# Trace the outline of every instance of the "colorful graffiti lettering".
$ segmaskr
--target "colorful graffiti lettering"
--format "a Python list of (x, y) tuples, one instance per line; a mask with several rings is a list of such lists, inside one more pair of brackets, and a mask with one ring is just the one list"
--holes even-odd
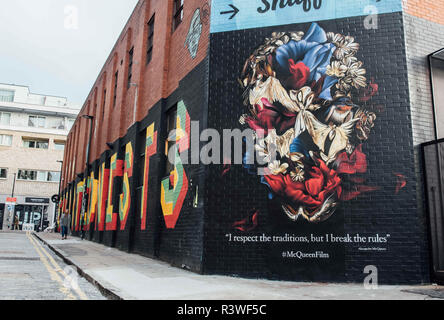
[(177, 107), (177, 126), (176, 143), (178, 147), (176, 149), (174, 170), (171, 172), (170, 177), (164, 179), (161, 183), (161, 204), (166, 226), (169, 229), (174, 229), (178, 220), (186, 196), (188, 191), (188, 179), (179, 154), (189, 149), (190, 122), (190, 118), (185, 105), (181, 100)]
[(117, 160), (117, 153), (111, 157), (110, 166), (109, 182), (108, 199), (108, 204), (106, 212), (106, 231), (113, 231), (117, 229), (117, 218), (118, 214), (114, 210), (113, 200), (114, 182), (114, 178), (123, 176), (123, 160)]
[(85, 181), (82, 181), (77, 184), (76, 191), (76, 204), (75, 209), (76, 207), (75, 214), (75, 231), (80, 231), (80, 225), (81, 213), (83, 197), (84, 189), (85, 185)]
[(75, 201), (76, 187), (74, 186), (70, 188), (69, 193), (69, 202), (68, 209), (69, 213), (71, 216), (71, 228), (73, 231), (74, 227), (75, 209)]
[(155, 123), (153, 123), (147, 128), (146, 133), (145, 159), (144, 171), (143, 186), (142, 192), (141, 211), (141, 230), (146, 230), (147, 216), (147, 206), (149, 183), (148, 185), (149, 175), (150, 157), (157, 153), (157, 131), (154, 131)]
[(99, 180), (95, 179), (95, 175), (94, 172), (92, 172), (89, 179), (88, 180), (88, 184), (89, 192), (88, 190), (89, 199), (88, 204), (89, 204), (88, 208), (87, 219), (87, 230), (90, 230), (91, 223), (95, 221), (95, 216), (97, 207), (98, 185), (98, 181)]
[(71, 206), (70, 210), (71, 218), (71, 228), (74, 232), (75, 228), (75, 223), (76, 213), (75, 215), (76, 209), (76, 196), (77, 192), (76, 190), (76, 186), (74, 186), (72, 191), (71, 194)]
[(123, 192), (120, 196), (119, 208), (120, 226), (120, 230), (125, 230), (125, 228), (130, 208), (131, 204), (131, 192), (129, 178), (131, 178), (133, 174), (133, 150), (131, 142), (126, 145), (124, 169), (123, 182)]
[(105, 225), (106, 204), (106, 200), (108, 196), (109, 178), (109, 172), (110, 170), (105, 167), (105, 163), (102, 163), (99, 174), (99, 180), (98, 185), (99, 183), (98, 196), (98, 207), (97, 214), (98, 222), (97, 229), (100, 231), (104, 231)]

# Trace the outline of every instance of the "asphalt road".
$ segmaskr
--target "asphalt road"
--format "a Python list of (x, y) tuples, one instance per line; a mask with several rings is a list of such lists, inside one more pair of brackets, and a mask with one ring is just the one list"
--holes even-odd
[(36, 238), (28, 233), (22, 232), (0, 231), (0, 300), (102, 300), (106, 299), (95, 286), (91, 284), (85, 279), (79, 276), (73, 268), (67, 265), (46, 246)]

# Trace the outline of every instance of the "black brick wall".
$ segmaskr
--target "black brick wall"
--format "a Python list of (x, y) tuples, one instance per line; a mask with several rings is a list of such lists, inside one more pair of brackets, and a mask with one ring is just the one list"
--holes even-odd
[[(424, 230), (419, 226), (422, 222), (418, 214), (415, 171), (407, 70), (402, 13), (379, 15), (379, 27), (376, 31), (364, 29), (363, 17), (359, 17), (319, 22), (326, 32), (337, 32), (347, 35), (352, 35), (361, 46), (357, 56), (367, 70), (367, 79), (374, 78), (380, 89), (379, 94), (372, 99), (366, 107), (377, 112), (376, 125), (363, 149), (368, 158), (367, 184), (380, 187), (378, 191), (365, 194), (349, 202), (341, 202), (339, 210), (327, 221), (318, 225), (313, 225), (303, 222), (294, 223), (289, 221), (279, 209), (277, 203), (267, 200), (267, 187), (260, 184), (258, 177), (249, 175), (241, 166), (234, 166), (228, 174), (221, 178), (222, 166), (210, 166), (206, 188), (207, 206), (205, 224), (205, 271), (209, 273), (237, 274), (250, 277), (263, 276), (280, 279), (327, 281), (362, 281), (364, 266), (371, 265), (378, 267), (380, 283), (416, 283), (428, 281), (422, 254), (424, 247)], [(274, 31), (306, 31), (311, 23), (211, 34), (210, 67), (209, 126), (221, 130), (241, 127), (237, 120), (245, 111), (242, 103), (242, 92), (237, 80), (246, 59)], [(303, 235), (332, 233), (339, 236), (347, 234), (366, 236), (390, 234), (386, 252), (361, 252), (356, 244), (313, 244), (309, 245), (243, 244), (228, 243), (225, 234), (241, 234), (232, 227), (232, 223), (248, 216), (253, 209), (260, 210), (258, 229), (244, 235), (259, 235), (263, 233), (274, 235), (290, 234)], [(329, 260), (311, 262), (282, 259), (282, 250), (296, 250), (327, 251), (331, 256)], [(404, 175), (408, 184), (396, 195), (397, 173)]]

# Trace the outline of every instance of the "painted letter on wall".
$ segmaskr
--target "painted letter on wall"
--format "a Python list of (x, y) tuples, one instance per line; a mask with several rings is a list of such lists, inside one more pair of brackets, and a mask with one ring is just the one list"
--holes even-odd
[(145, 158), (144, 174), (143, 183), (142, 195), (141, 208), (141, 230), (146, 230), (147, 216), (147, 211), (148, 191), (149, 187), (148, 183), (149, 179), (149, 175), (150, 157), (156, 153), (157, 149), (157, 131), (154, 131), (155, 123), (153, 123), (147, 128), (146, 135)]
[(97, 208), (98, 190), (98, 181), (95, 177), (94, 172), (92, 172), (89, 179), (88, 180), (88, 189), (89, 199), (88, 203), (89, 205), (88, 209), (87, 222), (87, 230), (90, 230), (91, 223), (95, 221), (95, 217)]
[(109, 182), (108, 199), (108, 203), (106, 213), (106, 231), (113, 231), (117, 229), (117, 218), (118, 214), (114, 211), (113, 200), (114, 178), (122, 176), (123, 161), (117, 159), (117, 153), (111, 157), (110, 167)]
[(97, 210), (98, 218), (98, 230), (100, 231), (104, 231), (105, 223), (106, 207), (106, 200), (108, 196), (109, 178), (109, 169), (106, 169), (105, 164), (106, 163), (102, 163), (99, 174), (99, 183), (98, 206), (98, 212)]
[(130, 183), (129, 179), (133, 174), (133, 149), (130, 141), (126, 146), (124, 167), (123, 184), (123, 192), (120, 196), (119, 208), (120, 226), (120, 230), (125, 230), (125, 228), (130, 208), (131, 204), (131, 194)]
[(162, 180), (161, 187), (161, 204), (166, 226), (169, 229), (174, 229), (178, 220), (186, 196), (188, 191), (188, 179), (179, 154), (188, 150), (190, 141), (189, 137), (190, 133), (190, 118), (184, 103), (182, 101), (178, 103), (177, 110), (177, 119), (176, 142), (178, 148), (176, 148), (175, 163), (174, 169), (168, 178)]
[(80, 222), (81, 216), (82, 204), (84, 188), (85, 183), (86, 182), (82, 181), (78, 183), (76, 189), (76, 201), (75, 220), (75, 231), (80, 231), (80, 226), (81, 220)]

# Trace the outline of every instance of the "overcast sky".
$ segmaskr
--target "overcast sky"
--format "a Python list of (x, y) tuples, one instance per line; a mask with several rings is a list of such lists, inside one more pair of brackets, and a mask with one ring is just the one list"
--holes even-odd
[(29, 86), (32, 93), (53, 95), (67, 97), (71, 104), (82, 105), (120, 33), (127, 21), (138, 0), (2, 0), (0, 14), (0, 82)]

